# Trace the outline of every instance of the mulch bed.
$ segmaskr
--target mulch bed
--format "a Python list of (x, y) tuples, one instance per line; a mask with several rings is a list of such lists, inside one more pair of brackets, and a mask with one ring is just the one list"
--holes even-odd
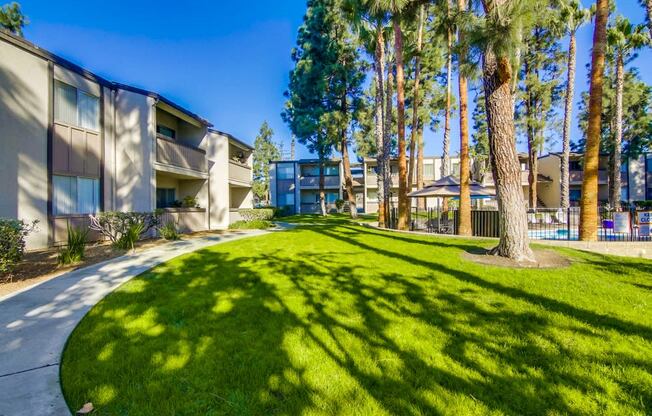
[(533, 249), (536, 260), (533, 262), (519, 262), (506, 258), (490, 254), (488, 250), (480, 249), (476, 251), (463, 253), (462, 257), (467, 260), (483, 265), (503, 267), (514, 268), (563, 268), (571, 265), (571, 261), (554, 250), (542, 249)]

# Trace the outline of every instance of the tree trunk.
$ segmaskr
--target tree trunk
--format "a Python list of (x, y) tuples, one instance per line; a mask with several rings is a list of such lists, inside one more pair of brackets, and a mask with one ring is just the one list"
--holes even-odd
[(569, 169), (570, 147), (570, 137), (572, 117), (572, 111), (574, 95), (576, 55), (576, 34), (574, 31), (570, 33), (568, 56), (568, 62), (567, 85), (565, 101), (565, 107), (563, 131), (562, 156), (561, 163), (561, 179), (560, 183), (561, 199), (561, 208), (566, 209), (570, 206), (569, 191)]
[[(424, 185), (424, 145), (423, 126), (419, 125), (418, 130), (418, 145), (417, 168), (417, 190), (423, 189)], [(426, 198), (417, 198), (417, 205), (421, 211), (426, 208)]]
[[(460, 71), (458, 75), (459, 83), (460, 127), (460, 191), (459, 214), (459, 222), (458, 235), (468, 236), (472, 235), (471, 214), (470, 179), (469, 137), (468, 124), (468, 91), (467, 80), (462, 71), (462, 66), (464, 63), (466, 50), (462, 50), (458, 58)], [(466, 0), (458, 0), (458, 6), (460, 11), (466, 11)], [(464, 45), (464, 35), (462, 31), (458, 31), (458, 40), (460, 44)]]
[(580, 205), (580, 219), (579, 236), (582, 241), (597, 241), (598, 209), (598, 174), (601, 125), (602, 99), (604, 76), (606, 41), (606, 29), (609, 12), (609, 0), (597, 0), (596, 7), (595, 27), (594, 31), (591, 70), (591, 80), (589, 96), (589, 112), (586, 144), (585, 149), (583, 178)]
[(379, 24), (376, 34), (375, 59), (375, 81), (376, 85), (375, 112), (375, 129), (377, 153), (376, 162), (377, 160), (377, 187), (378, 217), (379, 227), (386, 227), (386, 218), (384, 205), (385, 197), (385, 173), (384, 130), (384, 118), (383, 109), (384, 93), (383, 88), (384, 66), (384, 40), (382, 32), (382, 26)]
[[(442, 178), (449, 175), (450, 159), (450, 134), (451, 100), (452, 78), (452, 32), (450, 27), (447, 32), (447, 42), (446, 87), (446, 98), (445, 117), (443, 143), (443, 149), (441, 169), (440, 170)], [(450, 0), (447, 0), (447, 4), (449, 13), (450, 15)]]
[(324, 163), (322, 158), (319, 165), (319, 192), (320, 206), (322, 217), (327, 215), (326, 209), (325, 196), (325, 186), (324, 167)]
[[(529, 246), (527, 218), (520, 177), (520, 165), (515, 144), (514, 107), (514, 99), (512, 89), (512, 66), (508, 58), (504, 56), (497, 57), (493, 51), (489, 48), (484, 51), (482, 63), (487, 117), (489, 136), (490, 158), (496, 188), (500, 221), (500, 243), (491, 251), (495, 254), (519, 261), (534, 261), (534, 256)], [(503, 5), (507, 0), (485, 0), (483, 3), (486, 15), (492, 13), (494, 4)]]
[(622, 142), (623, 129), (622, 125), (623, 119), (623, 100), (624, 78), (624, 59), (622, 53), (618, 53), (616, 65), (616, 109), (615, 132), (615, 141), (613, 146), (611, 179), (610, 184), (610, 205), (613, 210), (620, 211), (621, 191), (621, 181), (620, 177)]
[(389, 219), (390, 215), (392, 192), (391, 157), (392, 136), (391, 138), (393, 117), (392, 110), (394, 75), (390, 64), (388, 71), (387, 82), (385, 88), (386, 99), (385, 112), (385, 127), (384, 131), (385, 135), (384, 140), (384, 185), (385, 189), (384, 194), (385, 199), (383, 205), (386, 218)]
[(344, 127), (342, 130), (341, 150), (342, 156), (343, 170), (345, 182), (345, 187), (349, 204), (350, 211), (350, 215), (352, 219), (357, 219), (357, 211), (356, 200), (354, 191), (348, 149), (348, 141), (346, 135), (346, 130)]
[[(417, 159), (416, 154), (418, 137), (419, 121), (418, 113), (419, 107), (419, 93), (421, 61), (422, 40), (423, 36), (424, 14), (424, 6), (421, 4), (419, 14), (419, 23), (417, 35), (417, 51), (415, 61), (414, 83), (413, 98), (413, 117), (411, 129), (410, 158), (407, 185), (407, 192), (411, 192), (415, 177), (415, 167), (417, 163)], [(411, 206), (410, 200), (408, 200), (408, 206)], [(408, 218), (411, 212), (408, 211)]]
[(403, 46), (402, 31), (397, 15), (393, 20), (393, 25), (395, 40), (396, 83), (397, 85), (397, 107), (398, 151), (398, 171), (399, 176), (398, 193), (398, 223), (397, 228), (400, 230), (408, 230), (408, 210), (409, 208), (407, 198), (407, 171), (406, 154), (405, 131), (405, 102), (404, 79), (403, 52)]
[(528, 164), (529, 170), (528, 174), (529, 194), (529, 206), (532, 210), (537, 208), (538, 193), (537, 191), (538, 163), (538, 145), (534, 142), (528, 141)]

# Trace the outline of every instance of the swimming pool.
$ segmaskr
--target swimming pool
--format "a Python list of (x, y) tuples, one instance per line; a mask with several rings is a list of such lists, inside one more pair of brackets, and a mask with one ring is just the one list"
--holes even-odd
[(528, 230), (529, 237), (532, 239), (551, 240), (579, 240), (579, 234), (577, 230), (571, 230), (569, 235), (569, 230), (565, 229), (541, 229), (539, 230)]

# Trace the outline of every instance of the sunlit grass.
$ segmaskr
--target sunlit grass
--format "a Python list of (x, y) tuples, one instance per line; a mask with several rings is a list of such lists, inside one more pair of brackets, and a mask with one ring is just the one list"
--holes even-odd
[(512, 270), (478, 265), (463, 260), (460, 255), (478, 244), (470, 241), (391, 234), (351, 225), (342, 215), (327, 219), (295, 217), (292, 222), (308, 223), (291, 230), (224, 244), (168, 262), (126, 284), (90, 311), (70, 339), (63, 357), (62, 377), (65, 396), (73, 410), (92, 400), (101, 415), (336, 414), (449, 414), (583, 414), (644, 415), (652, 412), (652, 262), (562, 251), (574, 261), (571, 267), (555, 270)]

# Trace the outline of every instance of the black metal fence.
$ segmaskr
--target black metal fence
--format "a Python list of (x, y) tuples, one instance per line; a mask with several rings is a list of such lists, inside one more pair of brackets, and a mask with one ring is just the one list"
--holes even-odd
[[(527, 211), (528, 233), (531, 239), (550, 240), (579, 240), (580, 209), (575, 207), (565, 209), (559, 208), (549, 208), (531, 209)], [(598, 237), (600, 241), (652, 241), (647, 224), (639, 224), (639, 212), (632, 208), (618, 213), (602, 207), (598, 211)], [(457, 209), (444, 210), (440, 208), (432, 208), (422, 209), (412, 206), (410, 218), (410, 230), (442, 234), (458, 234), (459, 218)], [(471, 212), (472, 236), (499, 237), (500, 227), (499, 211), (490, 209), (473, 209)], [(397, 208), (391, 207), (389, 220), (390, 228), (397, 229), (398, 219)]]

